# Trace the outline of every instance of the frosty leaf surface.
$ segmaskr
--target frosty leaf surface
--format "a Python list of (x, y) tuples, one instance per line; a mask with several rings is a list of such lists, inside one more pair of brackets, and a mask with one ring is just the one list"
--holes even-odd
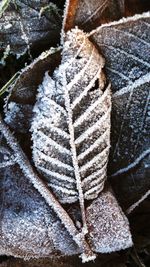
[[(95, 256), (86, 240), (79, 232), (71, 218), (44, 183), (36, 173), (32, 167), (27, 157), (21, 148), (16, 139), (12, 134), (7, 126), (0, 117), (0, 130), (11, 150), (14, 156), (13, 160), (15, 164), (12, 165), (18, 164), (17, 165), (23, 174), (23, 176), (27, 178), (29, 183), (31, 183), (45, 201), (46, 203), (54, 213), (56, 217), (61, 223), (64, 230), (64, 226), (70, 238), (73, 238), (73, 244), (75, 241), (76, 248), (82, 252), (82, 257), (83, 261), (87, 260), (91, 260), (95, 258)], [(54, 234), (50, 228), (51, 232), (50, 237), (52, 241), (50, 242), (55, 243), (57, 247), (57, 241), (60, 247), (58, 250), (61, 253), (68, 255), (69, 250), (66, 250), (64, 241), (61, 239), (64, 242), (58, 241), (57, 237), (59, 238), (62, 234), (58, 235), (61, 229), (56, 230), (58, 223), (57, 221), (53, 226)], [(23, 255), (15, 254), (15, 251), (10, 253), (9, 254), (9, 250), (4, 253), (6, 244), (2, 244), (2, 247), (0, 251), (0, 254), (6, 254), (10, 255), (26, 257), (23, 253)], [(3, 164), (3, 159), (2, 157), (2, 169), (7, 170), (5, 167), (8, 165), (5, 161)], [(8, 237), (13, 239), (16, 234), (11, 229), (11, 235)], [(31, 253), (25, 252), (28, 257), (32, 257), (33, 249)], [(30, 226), (28, 223), (25, 226), (30, 233)], [(9, 219), (6, 218), (6, 232), (7, 230), (7, 224), (9, 223)], [(73, 249), (71, 254), (76, 254), (76, 249), (72, 248)], [(14, 240), (14, 245), (18, 247), (18, 243)], [(29, 216), (25, 213), (25, 216), (28, 221)], [(33, 239), (34, 233), (31, 232), (30, 235)], [(19, 223), (21, 223), (23, 229), (22, 221), (19, 218)], [(2, 237), (5, 237), (5, 231), (4, 234), (2, 233)], [(39, 253), (36, 257), (40, 257), (40, 250)], [(66, 236), (67, 242), (70, 240)], [(1, 156), (6, 155), (3, 152)], [(22, 252), (23, 247), (19, 252)], [(5, 202), (2, 201), (3, 206)], [(21, 229), (18, 233), (20, 235)], [(7, 161), (5, 156), (4, 160)], [(16, 175), (15, 177), (15, 183), (16, 181)], [(18, 225), (15, 220), (15, 224)], [(3, 228), (0, 229), (3, 232)], [(39, 231), (37, 231), (38, 236)], [(22, 234), (25, 236), (25, 233)], [(12, 243), (12, 240), (9, 241)], [(29, 242), (27, 241), (26, 245)], [(20, 176), (19, 179), (20, 182)], [(60, 251), (63, 250), (63, 252)], [(32, 214), (31, 217), (32, 219)], [(32, 224), (31, 227), (32, 229)], [(64, 233), (65, 235), (65, 230)], [(5, 242), (5, 238), (4, 239)], [(56, 251), (57, 252), (57, 248)]]
[(103, 188), (106, 177), (106, 172), (110, 141), (110, 114), (111, 108), (110, 85), (105, 88), (105, 78), (102, 69), (104, 66), (104, 60), (100, 55), (92, 43), (87, 39), (85, 34), (81, 30), (75, 29), (66, 34), (62, 55), (62, 59), (60, 67), (54, 72), (53, 77), (46, 75), (42, 85), (39, 87), (39, 91), (34, 109), (35, 114), (32, 125), (33, 154), (33, 158), (35, 165), (39, 171), (46, 179), (48, 184), (58, 198), (63, 203), (72, 203), (79, 201), (84, 225), (86, 220), (85, 213), (84, 199), (89, 200), (96, 198)]
[[(8, 128), (1, 119), (0, 124), (0, 139), (1, 143), (0, 152), (0, 175), (1, 173), (0, 186), (1, 191), (0, 198), (1, 217), (0, 232), (0, 255), (8, 255), (26, 259), (47, 257), (65, 255), (82, 254), (82, 260), (87, 261), (92, 260), (94, 256), (93, 252), (95, 249), (92, 244), (94, 236), (90, 235), (89, 239), (89, 243), (85, 240), (77, 228), (69, 215), (54, 197), (34, 171), (24, 153), (16, 140)], [(130, 245), (132, 245), (130, 233), (126, 219), (122, 215), (121, 211), (118, 205), (115, 204), (115, 212), (118, 217), (117, 222), (123, 231), (125, 231), (124, 240), (128, 240), (125, 247), (123, 240), (118, 243), (122, 245), (117, 248), (119, 249), (123, 249)], [(104, 228), (107, 220), (108, 225), (107, 231), (111, 232), (114, 226), (109, 215), (108, 217), (106, 212), (102, 224)], [(88, 218), (87, 224), (91, 232), (91, 224), (93, 222), (88, 214), (89, 211), (87, 209), (87, 216)], [(105, 207), (113, 206), (115, 202), (105, 199)], [(115, 231), (110, 242), (112, 246), (115, 239), (119, 235)], [(75, 216), (74, 221), (78, 220), (79, 207), (76, 206)], [(92, 214), (98, 214), (92, 203), (89, 208), (90, 209), (94, 208)], [(104, 232), (103, 237), (109, 240), (109, 235)], [(104, 201), (103, 196), (98, 198), (100, 203)], [(106, 190), (108, 195), (112, 195), (111, 190)], [(124, 218), (124, 225), (120, 224), (120, 221)], [(99, 244), (101, 250), (104, 248), (101, 245), (102, 239)], [(97, 224), (95, 222), (92, 227), (97, 228)], [(72, 208), (70, 206), (70, 215)]]
[[(90, 243), (96, 252), (101, 253), (109, 253), (114, 251), (118, 251), (122, 249), (125, 249), (132, 246), (132, 240), (129, 228), (129, 224), (127, 219), (120, 207), (118, 210), (118, 204), (114, 196), (111, 191), (111, 188), (105, 189), (97, 199), (93, 201), (91, 205), (87, 209), (86, 213), (87, 217), (87, 221), (90, 229), (89, 236)], [(105, 224), (106, 220), (108, 223)]]
[[(0, 186), (1, 191), (0, 198), (1, 218), (0, 237), (0, 254), (4, 254), (16, 256), (16, 257), (31, 258), (47, 257), (55, 253), (58, 254), (70, 254), (79, 253), (79, 248), (68, 233), (53, 209), (50, 209), (48, 205), (29, 181), (30, 180), (25, 173), (23, 169), (26, 168), (26, 173), (30, 167), (27, 162), (23, 168), (21, 161), (24, 156), (21, 157), (21, 148), (19, 152), (20, 156), (13, 150), (13, 146), (18, 147), (17, 143), (12, 143), (13, 138), (10, 134), (8, 141), (4, 136), (11, 133), (1, 124), (0, 129), (1, 133), (0, 136), (1, 147), (0, 145), (0, 175), (1, 173)], [(11, 147), (9, 146), (9, 142), (11, 142)], [(61, 240), (58, 239), (61, 235)], [(57, 234), (59, 231), (60, 235)]]
[(29, 65), (22, 70), (21, 73), (13, 85), (10, 93), (7, 97), (5, 107), (5, 120), (10, 127), (14, 130), (19, 133), (28, 133), (30, 127), (31, 121), (33, 114), (33, 107), (35, 102), (37, 90), (38, 85), (42, 82), (45, 72), (48, 71), (52, 73), (55, 68), (59, 64), (60, 60), (60, 49), (52, 49), (51, 49), (43, 53)]
[(107, 75), (112, 84), (112, 90), (113, 94), (112, 99), (112, 127), (111, 144), (112, 144), (109, 169), (112, 176), (112, 183), (121, 201), (127, 206), (136, 200), (145, 192), (149, 189), (150, 184), (148, 179), (150, 167), (148, 159), (150, 151), (149, 135), (150, 135), (149, 111), (150, 107), (149, 100), (150, 65), (149, 62), (150, 56), (149, 52), (150, 46), (149, 32), (150, 16), (150, 12), (146, 13), (101, 26), (92, 32), (92, 38), (102, 52), (106, 59), (106, 69)]
[[(1, 49), (5, 50), (8, 45), (10, 46), (10, 52), (19, 56), (23, 54), (28, 50), (30, 54), (30, 49), (38, 50), (40, 46), (41, 51), (51, 46), (52, 45), (56, 45), (59, 39), (59, 34), (61, 27), (61, 14), (59, 9), (54, 4), (47, 0), (43, 2), (38, 0), (24, 0), (22, 1), (15, 1), (10, 1), (9, 5), (5, 11), (0, 18), (0, 43)], [(40, 12), (41, 8), (48, 5), (52, 6), (49, 11), (45, 12), (40, 16)]]
[(95, 28), (100, 25), (100, 24), (119, 19), (123, 16), (125, 10), (124, 9), (124, 0), (89, 0), (90, 1), (82, 0), (67, 0), (66, 3), (66, 11), (64, 17), (64, 29), (65, 31), (69, 30), (77, 25), (78, 26), (82, 29), (84, 29), (86, 32), (91, 30)]

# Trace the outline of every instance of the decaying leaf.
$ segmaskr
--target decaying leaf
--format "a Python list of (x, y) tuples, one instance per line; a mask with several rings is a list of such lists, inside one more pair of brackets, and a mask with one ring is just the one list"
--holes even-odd
[(91, 33), (92, 40), (96, 43), (106, 60), (106, 70), (107, 76), (111, 82), (113, 95), (112, 98), (112, 126), (111, 143), (112, 147), (110, 157), (109, 171), (111, 176), (112, 185), (122, 204), (127, 207), (141, 197), (150, 187), (149, 173), (150, 167), (149, 160), (150, 148), (149, 137), (150, 132), (149, 125), (150, 125), (149, 120), (150, 119), (149, 112), (150, 107), (149, 102), (149, 98), (150, 66), (149, 61), (150, 57), (149, 50), (150, 45), (149, 34), (150, 12), (139, 15), (108, 24), (103, 25)]
[(93, 45), (82, 31), (77, 29), (74, 29), (66, 34), (63, 48), (61, 65), (54, 73), (52, 78), (46, 74), (43, 85), (39, 87), (39, 91), (34, 109), (35, 114), (32, 125), (33, 153), (33, 159), (36, 167), (39, 171), (46, 179), (50, 187), (62, 203), (73, 203), (79, 200), (82, 216), (83, 229), (87, 232), (86, 225), (85, 206), (84, 199), (89, 200), (96, 198), (103, 188), (106, 177), (107, 164), (110, 144), (110, 115), (111, 107), (110, 86), (105, 87), (105, 78), (102, 69), (104, 66), (104, 60)]
[(89, 0), (90, 1), (82, 0), (67, 0), (66, 3), (66, 9), (64, 17), (64, 25), (63, 27), (66, 32), (77, 25), (82, 29), (86, 30), (84, 31), (89, 31), (104, 23), (119, 19), (123, 16), (125, 10), (124, 5), (124, 0)]
[[(27, 51), (27, 50), (34, 49), (34, 51), (40, 47), (41, 51), (49, 47), (57, 44), (59, 40), (59, 34), (61, 27), (61, 19), (60, 10), (58, 10), (57, 6), (47, 0), (43, 2), (38, 0), (20, 0), (16, 1), (10, 1), (9, 5), (5, 11), (0, 19), (0, 45), (1, 49), (5, 50), (8, 44), (10, 47), (10, 52), (19, 56)], [(51, 9), (43, 13), (41, 17), (39, 16), (41, 8), (48, 4), (51, 5)]]

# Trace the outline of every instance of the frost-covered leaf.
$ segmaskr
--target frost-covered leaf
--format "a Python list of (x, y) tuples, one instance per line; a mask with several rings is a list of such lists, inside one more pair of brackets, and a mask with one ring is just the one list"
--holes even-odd
[[(58, 43), (59, 39), (59, 35), (61, 27), (61, 19), (60, 10), (54, 4), (47, 0), (46, 1), (34, 0), (19, 0), (17, 1), (11, 1), (0, 19), (0, 48), (5, 50), (8, 45), (10, 46), (10, 52), (19, 56), (24, 53), (28, 50), (32, 49), (40, 51)], [(51, 8), (45, 12), (40, 16), (40, 9), (45, 6), (49, 4)]]
[(150, 4), (149, 0), (143, 0), (145, 1), (137, 0), (88, 0), (90, 1), (82, 0), (67, 0), (66, 2), (66, 6), (64, 18), (64, 23), (63, 27), (66, 31), (76, 26), (78, 26), (88, 32), (93, 29), (105, 23), (120, 19), (120, 18), (142, 13), (150, 10)]
[(88, 207), (86, 212), (87, 220), (90, 229), (89, 233), (89, 237), (90, 243), (96, 252), (103, 253), (108, 253), (116, 251), (127, 248), (132, 246), (132, 240), (131, 235), (129, 229), (129, 224), (127, 220), (120, 207), (118, 211), (118, 204), (110, 189), (108, 190), (104, 190), (98, 198), (92, 202), (92, 204)]
[(150, 145), (149, 141), (150, 129), (150, 116), (149, 112), (150, 106), (149, 102), (150, 84), (150, 52), (149, 26), (150, 24), (150, 12), (146, 13), (101, 26), (92, 32), (92, 38), (99, 48), (106, 59), (106, 70), (107, 76), (111, 82), (113, 94), (112, 101), (113, 105), (112, 110), (112, 138), (111, 143), (112, 147), (110, 157), (110, 173), (113, 177), (111, 180), (117, 194), (124, 205), (128, 206), (139, 198), (143, 193), (149, 189), (150, 183), (149, 177), (150, 171), (150, 166), (148, 157), (150, 153)]
[(86, 31), (89, 31), (95, 28), (101, 24), (111, 21), (119, 19), (123, 16), (124, 12), (124, 0), (87, 0), (67, 0), (66, 3), (66, 9), (64, 17), (64, 27), (65, 31), (69, 30), (77, 25), (78, 26)]
[[(37, 175), (31, 166), (26, 156), (6, 125), (5, 125), (1, 118), (0, 123), (0, 145), (0, 177), (0, 205), (1, 213), (0, 218), (1, 222), (0, 227), (0, 255), (8, 255), (26, 259), (56, 256), (63, 255), (70, 255), (82, 253), (82, 261), (93, 259), (94, 256), (91, 250), (95, 250), (95, 247), (90, 246), (75, 226), (75, 221), (78, 220), (77, 214), (79, 210), (78, 206), (76, 209), (74, 223), (72, 219)], [(101, 226), (105, 228), (107, 221), (107, 230), (102, 236), (109, 240), (109, 233), (112, 233), (113, 229), (117, 223), (124, 232), (125, 230), (124, 240), (129, 241), (124, 245), (123, 241), (121, 248), (119, 245), (118, 249), (123, 249), (132, 244), (128, 225), (120, 209), (113, 198), (112, 193), (107, 190), (106, 194), (110, 196), (111, 200), (103, 196), (98, 198), (101, 204), (105, 202), (105, 210), (103, 213), (103, 218), (105, 217)], [(112, 209), (115, 203), (115, 208), (114, 213), (117, 217), (114, 225), (111, 220), (111, 216), (108, 216), (106, 207)], [(96, 211), (97, 218), (102, 214), (97, 214), (97, 210), (91, 204), (89, 208), (90, 209), (94, 208), (93, 217)], [(91, 228), (92, 219), (88, 215), (88, 227)], [(114, 232), (113, 237), (115, 241), (118, 236), (118, 232)], [(98, 227), (96, 220), (93, 225), (93, 229)], [(93, 243), (93, 238), (91, 234), (90, 238), (90, 242)], [(112, 238), (110, 241), (112, 246), (114, 242)], [(100, 247), (102, 242), (104, 241), (100, 239)], [(124, 226), (122, 223), (122, 219), (124, 219)], [(72, 213), (70, 206), (70, 214)]]
[(42, 82), (45, 72), (48, 71), (52, 74), (57, 65), (59, 65), (60, 59), (60, 48), (57, 49), (51, 49), (48, 51), (44, 52), (35, 60), (28, 66), (24, 69), (22, 71), (20, 75), (12, 86), (11, 91), (9, 95), (6, 100), (5, 109), (5, 120), (10, 127), (14, 130), (19, 133), (28, 133), (30, 126), (32, 115), (33, 106), (35, 102), (37, 90), (38, 85)]
[(42, 85), (39, 87), (39, 91), (34, 109), (35, 114), (32, 125), (33, 154), (33, 158), (35, 165), (39, 171), (46, 179), (48, 184), (59, 200), (63, 203), (73, 203), (79, 200), (82, 216), (83, 229), (86, 228), (85, 207), (84, 200), (90, 200), (97, 197), (102, 190), (106, 179), (106, 173), (110, 142), (110, 116), (111, 106), (110, 85), (105, 87), (105, 78), (102, 70), (104, 66), (104, 60), (95, 47), (81, 30), (74, 29), (66, 34), (62, 55), (62, 59), (61, 64), (51, 78), (47, 73)]
[(35, 175), (32, 171), (28, 161), (24, 155), (16, 141), (6, 126), (1, 121), (0, 128), (1, 135), (0, 136), (0, 177), (1, 175), (0, 184), (0, 207), (1, 211), (0, 220), (1, 221), (0, 228), (0, 255), (11, 255), (24, 258), (37, 257), (35, 258), (50, 256), (56, 254), (56, 255), (65, 254), (69, 255), (79, 253), (80, 249), (73, 240), (60, 219), (54, 211), (44, 200), (31, 183), (30, 176)]
[(0, 182), (1, 193), (0, 196), (0, 204), (1, 212), (0, 219), (1, 223), (0, 230), (0, 255), (5, 255), (26, 258), (32, 258), (49, 257), (55, 255), (73, 255), (81, 252), (80, 250), (62, 223), (53, 210), (48, 207), (44, 200), (29, 182), (20, 169), (18, 165), (14, 165), (0, 170), (1, 177)]

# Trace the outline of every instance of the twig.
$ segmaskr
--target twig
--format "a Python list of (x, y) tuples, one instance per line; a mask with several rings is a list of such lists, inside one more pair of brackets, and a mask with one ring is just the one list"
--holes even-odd
[(11, 78), (0, 90), (0, 96), (7, 91), (11, 84), (15, 81), (18, 76), (19, 76), (20, 72), (19, 71), (15, 73)]
[(1, 4), (0, 5), (0, 17), (1, 17), (9, 5), (11, 0), (2, 0)]
[(150, 190), (148, 190), (139, 200), (129, 207), (126, 211), (127, 214), (129, 214), (137, 207), (150, 195)]

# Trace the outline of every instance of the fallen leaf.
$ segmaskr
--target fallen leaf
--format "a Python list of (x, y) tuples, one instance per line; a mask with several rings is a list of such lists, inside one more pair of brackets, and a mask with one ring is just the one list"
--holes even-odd
[(107, 191), (103, 190), (100, 196), (95, 200), (92, 203), (87, 209), (86, 214), (89, 227), (89, 240), (91, 245), (96, 252), (101, 253), (108, 253), (117, 251), (128, 248), (132, 246), (132, 241), (131, 236), (129, 230), (129, 224), (127, 219), (121, 209), (120, 207), (118, 210), (118, 204), (110, 189)]
[[(84, 188), (84, 195), (86, 199), (91, 199), (96, 197), (103, 188), (103, 182), (106, 178), (106, 173), (107, 157), (109, 149), (110, 115), (111, 106), (110, 91), (110, 85), (104, 90), (105, 79), (103, 75), (102, 69), (104, 65), (104, 60), (98, 53), (95, 48), (88, 40), (83, 32), (78, 30), (73, 30), (66, 36), (66, 41), (64, 45), (61, 64), (59, 68), (54, 73), (52, 79), (47, 73), (44, 79), (43, 83), (39, 88), (37, 97), (37, 101), (34, 108), (35, 115), (33, 121), (32, 127), (33, 151), (33, 157), (36, 167), (43, 175), (47, 177), (50, 186), (56, 192), (57, 196), (62, 202), (66, 203), (75, 202), (78, 198), (78, 194), (75, 183), (81, 183), (75, 179), (82, 179), (82, 185), (78, 184), (77, 188), (80, 186)], [(66, 177), (63, 183), (59, 178), (59, 170)], [(74, 175), (67, 179), (67, 173), (73, 172), (73, 167), (75, 171)], [(54, 159), (57, 161), (58, 170), (51, 160)], [(58, 183), (54, 184), (52, 180), (53, 175)], [(98, 180), (100, 171), (102, 180)], [(49, 174), (50, 170), (56, 172), (53, 174)], [(67, 194), (67, 188), (71, 190)], [(44, 157), (45, 153), (49, 158)], [(75, 160), (78, 167), (75, 167)], [(51, 163), (48, 169), (48, 162)], [(69, 139), (73, 140), (69, 144)], [(85, 42), (84, 47), (81, 43)], [(99, 162), (98, 155), (101, 157)], [(91, 174), (94, 175), (92, 180)], [(96, 167), (96, 162), (99, 167)], [(91, 180), (93, 185), (90, 185)], [(76, 150), (76, 153), (72, 151)], [(73, 155), (75, 159), (72, 159)]]
[(108, 79), (111, 81), (112, 87), (112, 122), (111, 145), (112, 145), (109, 164), (109, 173), (111, 177), (111, 183), (120, 201), (124, 207), (127, 207), (136, 201), (148, 190), (150, 185), (149, 176), (150, 165), (148, 158), (150, 152), (149, 133), (150, 135), (149, 122), (149, 96), (150, 68), (149, 60), (150, 56), (149, 51), (150, 44), (149, 37), (149, 30), (150, 12), (146, 13), (101, 26), (95, 30), (90, 34), (93, 41), (98, 47), (106, 59), (106, 71)]
[(95, 28), (103, 23), (104, 23), (119, 19), (123, 16), (125, 10), (124, 7), (124, 0), (98, 0), (100, 1), (94, 0), (87, 1), (85, 0), (67, 0), (66, 3), (66, 9), (64, 17), (64, 25), (63, 27), (66, 32), (77, 25), (80, 28), (88, 32)]
[[(63, 210), (58, 203), (57, 212), (61, 208), (61, 220), (52, 207), (51, 209), (44, 199), (44, 195), (47, 190), (45, 186), (38, 177), (32, 168), (21, 148), (5, 124), (1, 121), (0, 126), (1, 136), (0, 159), (0, 172), (1, 176), (0, 183), (0, 203), (1, 215), (0, 222), (1, 220), (0, 233), (0, 254), (24, 258), (33, 258), (46, 257), (54, 255), (70, 255), (78, 253), (81, 251), (66, 229), (66, 224), (62, 224)], [(43, 188), (42, 195), (36, 190), (40, 183)], [(36, 177), (34, 182), (31, 178)], [(36, 182), (38, 186), (34, 186)]]
[(37, 100), (33, 110), (35, 114), (33, 118), (32, 128), (31, 126), (33, 145), (33, 158), (36, 168), (46, 180), (49, 186), (61, 203), (72, 203), (79, 201), (81, 210), (83, 233), (88, 230), (86, 228), (85, 207), (84, 200), (91, 200), (97, 197), (102, 190), (106, 179), (106, 175), (108, 156), (110, 144), (110, 115), (111, 107), (110, 84), (105, 89), (105, 78), (102, 70), (104, 66), (104, 59), (101, 57), (96, 49), (81, 30), (75, 29), (66, 34), (62, 54), (62, 59), (59, 68), (54, 72), (51, 78), (47, 73), (42, 84), (39, 88), (37, 96)]
[(31, 125), (31, 120), (33, 115), (32, 110), (35, 102), (37, 90), (38, 87), (41, 83), (43, 79), (45, 73), (47, 70), (51, 74), (54, 70), (59, 64), (60, 60), (60, 49), (54, 49), (52, 48), (48, 51), (44, 52), (36, 59), (29, 65), (23, 69), (10, 90), (10, 94), (7, 97), (5, 107), (5, 111), (6, 115), (5, 120), (10, 127), (14, 130), (19, 133), (29, 133), (29, 129)]
[[(34, 49), (34, 53), (40, 47), (41, 51), (42, 51), (49, 47), (57, 44), (59, 40), (59, 34), (61, 27), (61, 16), (60, 11), (57, 6), (47, 0), (42, 3), (42, 1), (32, 0), (33, 1), (24, 0), (18, 1), (17, 0), (16, 4), (11, 2), (3, 13), (0, 19), (0, 43), (1, 49), (5, 50), (8, 44), (10, 47), (10, 52), (17, 55), (18, 57), (28, 51), (30, 55), (30, 50)], [(44, 6), (48, 5), (49, 4), (51, 8), (45, 12), (40, 16), (40, 9)]]

